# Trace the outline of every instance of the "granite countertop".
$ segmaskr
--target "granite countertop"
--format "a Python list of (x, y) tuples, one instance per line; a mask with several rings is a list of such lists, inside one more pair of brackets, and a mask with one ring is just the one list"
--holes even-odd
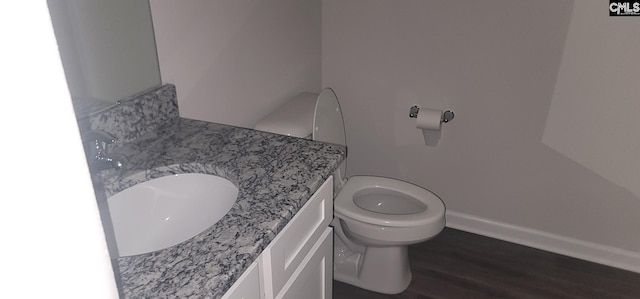
[(116, 262), (122, 295), (126, 298), (218, 298), (222, 296), (320, 186), (327, 179), (345, 158), (345, 147), (246, 129), (194, 120), (180, 118), (113, 151), (126, 155), (127, 163), (117, 179), (105, 178), (104, 189), (106, 197), (146, 180), (178, 173), (206, 173), (221, 176), (233, 182), (239, 189), (238, 199), (230, 211), (216, 224), (189, 240), (167, 249), (141, 255), (118, 258)]

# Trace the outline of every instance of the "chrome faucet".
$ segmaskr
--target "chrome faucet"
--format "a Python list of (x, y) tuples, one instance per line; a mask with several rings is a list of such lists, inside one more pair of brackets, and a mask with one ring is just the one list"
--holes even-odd
[(99, 131), (88, 131), (83, 136), (83, 144), (85, 144), (85, 151), (90, 170), (93, 173), (108, 169), (113, 169), (120, 170), (124, 165), (124, 158), (122, 155), (114, 154), (109, 154), (108, 151), (109, 145), (114, 143), (116, 140), (113, 136), (105, 132)]

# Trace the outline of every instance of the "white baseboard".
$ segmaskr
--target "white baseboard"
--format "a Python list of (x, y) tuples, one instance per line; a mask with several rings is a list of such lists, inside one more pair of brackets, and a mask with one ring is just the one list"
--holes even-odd
[(584, 260), (626, 270), (640, 273), (640, 252), (636, 252), (605, 245), (598, 244), (527, 228), (491, 220), (453, 211), (446, 211), (446, 226), (452, 228), (493, 238), (539, 249)]

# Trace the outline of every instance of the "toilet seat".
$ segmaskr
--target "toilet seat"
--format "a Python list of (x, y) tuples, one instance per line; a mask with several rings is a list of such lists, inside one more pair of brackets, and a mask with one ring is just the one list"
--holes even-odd
[[(427, 226), (442, 221), (445, 210), (443, 203), (436, 195), (425, 189), (409, 183), (387, 178), (371, 176), (354, 176), (349, 178), (341, 191), (334, 200), (334, 210), (338, 213), (350, 218), (361, 222), (380, 226), (395, 227), (406, 227)], [(396, 215), (375, 212), (359, 207), (354, 201), (354, 196), (358, 192), (367, 189), (375, 189), (377, 188), (392, 191), (412, 198), (420, 202), (426, 206), (425, 210), (417, 213)]]

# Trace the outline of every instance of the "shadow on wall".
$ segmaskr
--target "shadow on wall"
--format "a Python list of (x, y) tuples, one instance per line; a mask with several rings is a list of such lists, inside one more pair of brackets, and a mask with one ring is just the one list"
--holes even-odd
[(640, 27), (638, 18), (608, 17), (599, 1), (581, 1), (574, 6), (563, 54), (542, 140), (545, 145), (594, 172), (616, 185), (624, 188), (640, 199), (640, 138), (638, 138), (640, 103), (637, 92), (637, 78), (640, 78), (640, 61), (636, 58), (640, 45)]

